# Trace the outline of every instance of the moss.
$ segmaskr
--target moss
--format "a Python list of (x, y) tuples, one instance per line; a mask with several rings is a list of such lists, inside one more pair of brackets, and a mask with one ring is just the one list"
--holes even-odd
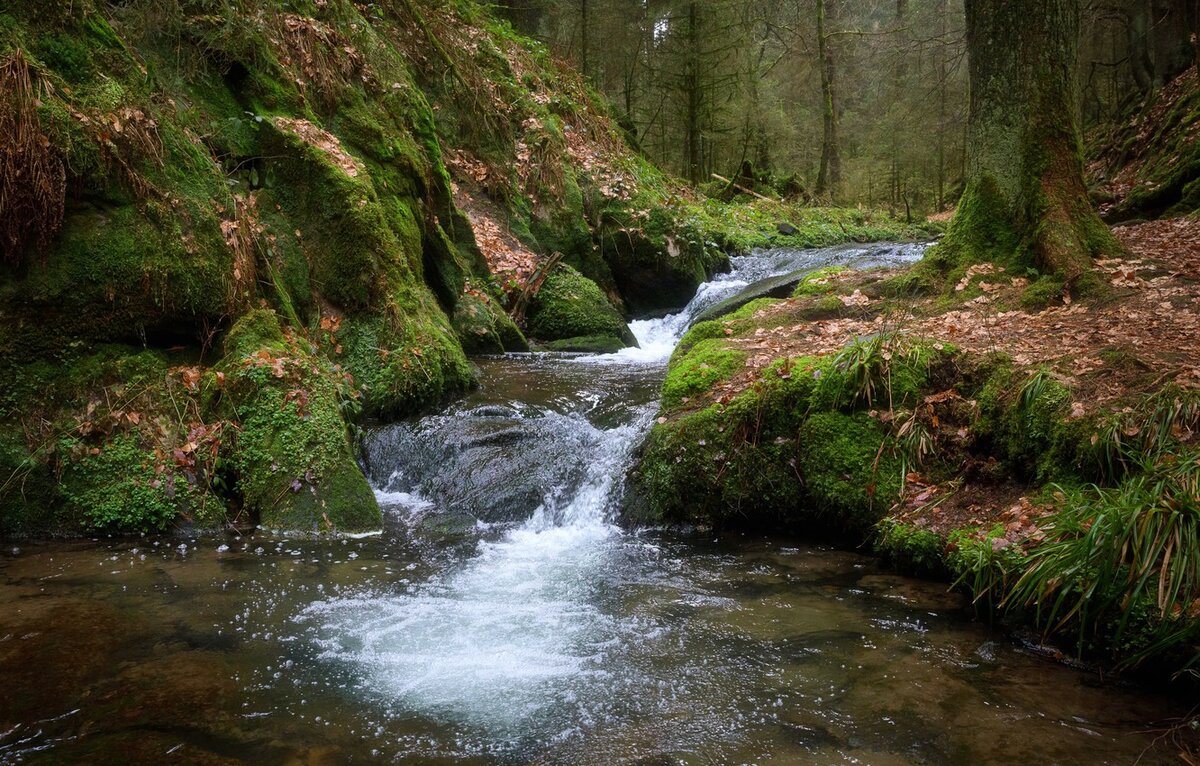
[(277, 157), (271, 164), (274, 194), (292, 220), (300, 222), (301, 244), (320, 292), (341, 309), (354, 312), (380, 308), (390, 291), (415, 280), (414, 267), (419, 270), (422, 256), (422, 236), (411, 201), (390, 200), (386, 211), (365, 169), (352, 171), (336, 165), (330, 155), (288, 130), (268, 128), (264, 149)]
[(727, 337), (726, 326), (721, 320), (708, 320), (696, 324), (689, 328), (674, 350), (672, 356), (672, 361), (688, 354), (695, 345), (705, 340)]
[(875, 552), (899, 571), (913, 575), (941, 577), (949, 573), (944, 558), (946, 541), (931, 530), (886, 517), (878, 524), (874, 546)]
[(153, 453), (147, 451), (132, 434), (118, 435), (101, 446), (89, 448), (80, 440), (68, 439), (59, 445), (59, 452), (65, 456), (59, 490), (71, 513), (80, 517), (88, 528), (101, 531), (123, 533), (163, 531), (181, 516), (194, 514), (200, 511), (205, 498), (181, 473), (154, 460)]
[(1066, 282), (1060, 276), (1052, 275), (1044, 275), (1028, 286), (1022, 293), (1020, 301), (1022, 307), (1031, 311), (1041, 310), (1057, 303), (1061, 303), (1063, 294), (1066, 289)]
[(245, 314), (234, 324), (226, 334), (223, 342), (226, 355), (241, 359), (246, 358), (259, 351), (274, 353), (286, 352), (289, 347), (276, 313), (265, 310), (255, 310)]
[(304, 350), (302, 343), (286, 339), (273, 312), (260, 310), (249, 313), (231, 329), (224, 363), (227, 397), (240, 426), (230, 460), (237, 477), (237, 488), (249, 510), (256, 513), (264, 526), (281, 529), (362, 531), (380, 527), (382, 520), (378, 504), (353, 456), (343, 415), (347, 394), (338, 375)]
[(838, 283), (836, 277), (852, 271), (844, 267), (832, 266), (816, 270), (805, 276), (796, 287), (793, 293), (793, 297), (817, 296), (826, 296), (838, 291)]
[(685, 405), (688, 398), (709, 389), (717, 382), (727, 378), (743, 368), (747, 353), (728, 348), (723, 339), (711, 339), (695, 343), (687, 354), (673, 361), (662, 388), (662, 406), (667, 412)]
[(94, 68), (89, 50), (80, 39), (70, 35), (56, 32), (40, 36), (36, 41), (35, 52), (39, 59), (61, 76), (68, 81), (77, 83), (87, 80), (92, 76)]
[(602, 335), (578, 337), (539, 344), (538, 349), (542, 351), (597, 354), (611, 354), (616, 353), (628, 347), (624, 340), (614, 336)]
[(814, 505), (818, 514), (831, 516), (837, 525), (846, 529), (861, 530), (873, 525), (900, 496), (900, 467), (885, 433), (878, 422), (864, 414), (847, 415), (842, 413), (824, 412), (811, 416), (799, 432), (800, 455), (799, 467), (809, 499)]
[[(473, 373), (462, 349), (447, 321), (428, 308), (399, 313), (395, 320), (388, 317), (368, 316), (346, 318), (336, 341), (342, 352), (333, 347), (331, 356), (351, 374), (363, 397), (364, 414), (375, 417), (403, 417), (444, 400), (447, 396), (468, 389), (474, 382)], [(410, 295), (400, 305), (412, 305), (417, 299)]]
[(923, 277), (927, 271), (938, 282), (955, 268), (970, 263), (989, 262), (1005, 266), (1032, 266), (1029, 255), (1025, 250), (1009, 216), (1009, 206), (995, 181), (988, 176), (972, 181), (965, 191), (947, 235), (939, 244), (927, 251), (926, 256), (915, 269), (916, 276)]
[(530, 337), (550, 341), (589, 336), (606, 336), (619, 338), (628, 346), (636, 345), (636, 340), (624, 320), (597, 285), (569, 266), (560, 265), (547, 278), (531, 304), (528, 315), (527, 330)]
[(161, 331), (198, 335), (204, 323), (214, 324), (226, 312), (228, 296), (226, 277), (232, 267), (232, 257), (221, 236), (215, 217), (185, 230), (177, 216), (150, 206), (146, 211), (131, 205), (77, 213), (67, 220), (59, 244), (43, 268), (31, 270), (24, 280), (11, 281), (0, 288), (0, 308), (11, 317), (33, 316), (44, 333), (36, 338), (29, 338), (31, 350), (43, 348), (45, 342), (57, 340), (44, 331), (101, 340), (126, 340)]
[(458, 302), (453, 318), (454, 331), (467, 354), (480, 354), (529, 351), (529, 346), (522, 333), (505, 311), (495, 300), (483, 293), (467, 291)]

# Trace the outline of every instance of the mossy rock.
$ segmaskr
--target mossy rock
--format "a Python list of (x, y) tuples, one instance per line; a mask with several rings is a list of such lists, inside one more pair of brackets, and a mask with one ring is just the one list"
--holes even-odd
[[(642, 199), (606, 212), (612, 224), (600, 227), (598, 234), (602, 256), (608, 264), (616, 284), (630, 311), (636, 314), (682, 308), (691, 300), (699, 286), (718, 272), (728, 268), (729, 258), (709, 237), (719, 235), (720, 225), (715, 220), (712, 226), (681, 225), (679, 221), (701, 220), (704, 216), (694, 209), (674, 210), (652, 195), (655, 183), (643, 187)], [(630, 214), (640, 206), (651, 211), (648, 220), (635, 219)], [(651, 180), (656, 173), (644, 170), (643, 174)], [(671, 196), (671, 192), (660, 190), (664, 195)]]
[(336, 139), (315, 134), (322, 145), (313, 143), (287, 127), (264, 123), (264, 148), (273, 158), (269, 167), (273, 193), (289, 218), (299, 223), (300, 245), (311, 267), (312, 276), (323, 296), (345, 312), (383, 308), (392, 290), (419, 282), (423, 259), (422, 233), (415, 201), (391, 196), (381, 200), (366, 166), (343, 146), (332, 144)]
[(428, 300), (426, 291), (421, 291), (401, 299), (402, 304), (415, 307), (398, 317), (365, 315), (344, 318), (335, 348), (325, 347), (332, 358), (351, 374), (362, 396), (363, 414), (371, 417), (396, 418), (416, 413), (474, 385), (474, 373), (449, 322), (436, 306), (417, 307), (419, 300)]
[(529, 351), (529, 345), (521, 331), (498, 303), (488, 295), (476, 292), (467, 292), (459, 300), (452, 319), (454, 330), (466, 354), (487, 354)]
[(580, 353), (595, 354), (610, 354), (618, 352), (629, 346), (623, 339), (608, 335), (594, 335), (565, 339), (538, 344), (538, 350), (550, 352)]
[(354, 457), (342, 412), (347, 394), (345, 382), (301, 341), (286, 337), (272, 311), (256, 310), (241, 318), (230, 331), (226, 345), (227, 355), (222, 364), (226, 376), (225, 393), (240, 425), (230, 459), (237, 476), (237, 488), (249, 510), (268, 528), (307, 531), (362, 531), (380, 528), (383, 522), (378, 503)]
[(876, 523), (899, 498), (901, 486), (900, 464), (891, 448), (890, 439), (876, 420), (863, 413), (822, 412), (811, 416), (801, 428), (799, 434), (799, 467), (808, 497), (819, 514), (831, 516), (837, 526), (852, 530), (863, 530)]
[(548, 276), (531, 304), (527, 317), (527, 333), (532, 338), (545, 341), (552, 341), (593, 336), (604, 336), (618, 338), (627, 346), (636, 346), (636, 340), (623, 318), (597, 285), (570, 266), (561, 263)]
[(42, 354), (72, 336), (100, 341), (128, 341), (148, 336), (187, 340), (199, 337), (205, 324), (217, 324), (230, 305), (228, 276), (232, 270), (232, 255), (221, 236), (218, 220), (211, 215), (185, 228), (173, 212), (153, 206), (125, 206), (81, 210), (68, 217), (58, 244), (42, 266), (30, 266), (25, 274), (0, 286), (0, 312), (5, 330), (0, 331), (0, 349), (27, 359)]
[(731, 376), (743, 368), (748, 354), (743, 351), (729, 348), (723, 338), (712, 338), (693, 343), (686, 355), (672, 360), (667, 377), (662, 388), (662, 405), (665, 411), (675, 410), (686, 404), (690, 397), (708, 390), (716, 383)]

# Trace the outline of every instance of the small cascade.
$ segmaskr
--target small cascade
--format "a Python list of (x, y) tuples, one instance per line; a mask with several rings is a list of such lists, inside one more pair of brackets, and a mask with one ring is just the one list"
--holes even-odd
[(921, 257), (922, 246), (872, 245), (809, 251), (768, 251), (732, 259), (732, 270), (701, 286), (692, 302), (677, 314), (631, 323), (640, 346), (604, 356), (513, 357), (486, 362), (481, 390), (443, 413), (377, 430), (365, 440), (368, 471), (383, 505), (409, 526), (424, 515), (472, 519), (476, 554), (423, 583), (313, 603), (296, 619), (309, 626), (324, 662), (343, 664), (365, 692), (406, 712), (467, 725), (493, 743), (537, 736), (569, 738), (573, 729), (631, 715), (624, 694), (687, 698), (690, 710), (706, 710), (702, 685), (695, 678), (667, 679), (641, 675), (637, 658), (657, 641), (670, 641), (670, 627), (612, 606), (615, 572), (631, 572), (635, 579), (655, 577), (656, 548), (614, 526), (634, 450), (650, 427), (665, 363), (697, 314), (766, 277), (840, 264), (865, 266), (900, 263)]

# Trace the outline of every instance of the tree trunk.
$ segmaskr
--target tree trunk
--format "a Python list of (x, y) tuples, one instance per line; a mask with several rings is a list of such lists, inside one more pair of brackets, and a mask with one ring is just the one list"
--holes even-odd
[(585, 78), (589, 75), (589, 46), (590, 42), (589, 35), (590, 30), (589, 9), (589, 0), (581, 0), (581, 68), (581, 72)]
[(1075, 74), (1080, 27), (1080, 0), (965, 0), (971, 93), (967, 186), (948, 235), (931, 260), (947, 269), (966, 262), (990, 261), (1016, 268), (1034, 268), (1073, 280), (1090, 270), (1093, 257), (1124, 252), (1092, 207), (1084, 181)]
[(1153, 13), (1148, 0), (1136, 0), (1130, 9), (1127, 31), (1129, 60), (1132, 74), (1140, 92), (1148, 94), (1156, 85), (1156, 70), (1153, 58), (1154, 47), (1152, 39)]
[(941, 23), (940, 31), (943, 40), (936, 49), (937, 63), (936, 68), (938, 80), (938, 112), (937, 161), (937, 212), (942, 212), (945, 208), (946, 164), (946, 126), (947, 80), (948, 74), (944, 39), (947, 33), (947, 19), (948, 13), (947, 0), (939, 0), (938, 13)]
[(835, 200), (840, 183), (841, 169), (838, 129), (834, 82), (834, 63), (827, 30), (826, 5), (825, 0), (817, 0), (817, 26), (818, 54), (820, 61), (822, 96), (823, 130), (822, 155), (816, 190), (817, 197), (828, 194), (831, 202)]
[(702, 177), (702, 153), (700, 126), (701, 101), (698, 45), (699, 47), (698, 11), (696, 2), (689, 2), (687, 10), (687, 36), (688, 46), (685, 78), (687, 165), (688, 178), (694, 184), (699, 183)]

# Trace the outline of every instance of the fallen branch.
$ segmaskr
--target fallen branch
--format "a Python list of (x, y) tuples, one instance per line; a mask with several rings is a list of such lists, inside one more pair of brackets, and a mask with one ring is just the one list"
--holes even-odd
[(748, 194), (758, 199), (769, 202), (773, 202), (773, 200), (718, 174), (712, 173), (712, 177), (743, 193)]
[(554, 252), (540, 265), (522, 289), (513, 304), (510, 314), (511, 318), (519, 325), (523, 324), (528, 305), (540, 290), (550, 272), (564, 257), (561, 252)]

